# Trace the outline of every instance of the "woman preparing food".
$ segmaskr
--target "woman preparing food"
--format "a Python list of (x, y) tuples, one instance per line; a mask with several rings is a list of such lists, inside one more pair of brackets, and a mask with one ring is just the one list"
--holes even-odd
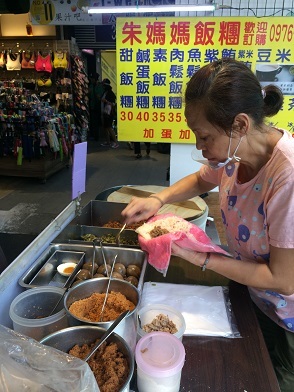
[(186, 177), (160, 192), (146, 199), (134, 197), (127, 207), (121, 212), (128, 224), (147, 219), (155, 214), (163, 204), (185, 200), (212, 190), (215, 186), (219, 186), (220, 206), (230, 252), (234, 258), (228, 258), (222, 255), (196, 252), (181, 248), (175, 244), (172, 245), (172, 253), (198, 266), (210, 269), (240, 283), (248, 286), (272, 360), (282, 392), (293, 392), (294, 378), (294, 231), (292, 227), (294, 212), (294, 140), (291, 133), (265, 124), (264, 119), (278, 113), (283, 103), (282, 93), (275, 85), (269, 85), (262, 88), (252, 71), (243, 63), (227, 58), (208, 64), (195, 73), (187, 85), (185, 96), (185, 114), (188, 125), (196, 137), (196, 148), (202, 151), (203, 157), (207, 159), (207, 165), (203, 165), (199, 171)]

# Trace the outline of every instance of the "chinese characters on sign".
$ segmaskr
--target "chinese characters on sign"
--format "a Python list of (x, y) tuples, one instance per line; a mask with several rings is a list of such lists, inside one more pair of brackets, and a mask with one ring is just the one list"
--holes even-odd
[(32, 18), (32, 23), (36, 25), (85, 25), (90, 23), (93, 24), (102, 24), (102, 16), (98, 14), (90, 15), (83, 11), (83, 7), (91, 6), (93, 2), (88, 0), (61, 1), (51, 0), (30, 0), (30, 14)]
[(226, 57), (234, 58), (245, 63), (258, 77), (262, 85), (272, 83), (278, 85), (285, 95), (283, 110), (275, 118), (270, 119), (271, 123), (294, 132), (294, 127), (291, 121), (294, 104), (294, 59), (292, 46), (293, 38), (293, 18), (251, 18), (246, 17), (226, 18), (172, 18), (157, 19), (141, 18), (118, 18), (116, 26), (118, 123), (119, 140), (185, 143), (194, 143), (194, 136), (187, 126), (184, 115), (184, 102), (183, 98), (186, 85), (191, 77), (199, 68), (212, 61)]
[[(171, 8), (174, 3), (174, 0), (98, 0), (30, 0), (30, 14), (32, 18), (32, 23), (36, 25), (97, 25), (114, 24), (116, 17), (114, 14), (88, 14), (84, 8), (91, 7), (113, 7), (120, 6), (157, 5), (169, 5)], [(120, 14), (125, 17), (131, 16), (135, 14)], [(165, 13), (161, 13), (161, 16), (166, 16)], [(170, 12), (168, 16), (172, 15)]]

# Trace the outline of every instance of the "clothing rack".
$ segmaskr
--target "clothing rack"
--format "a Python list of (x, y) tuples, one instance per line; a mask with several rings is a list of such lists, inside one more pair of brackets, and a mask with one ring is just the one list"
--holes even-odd
[[(69, 165), (74, 145), (87, 139), (88, 123), (87, 90), (88, 81), (83, 62), (79, 56), (79, 51), (74, 42), (43, 39), (0, 40), (0, 51), (9, 50), (18, 53), (28, 50), (35, 52), (66, 53), (68, 62), (73, 67), (72, 61), (78, 61), (77, 66), (72, 69), (61, 66), (52, 66), (52, 72), (47, 72), (33, 68), (23, 68), (16, 70), (0, 69), (0, 175), (31, 177), (40, 178), (44, 183), (48, 176)], [(83, 83), (79, 84), (82, 77)]]

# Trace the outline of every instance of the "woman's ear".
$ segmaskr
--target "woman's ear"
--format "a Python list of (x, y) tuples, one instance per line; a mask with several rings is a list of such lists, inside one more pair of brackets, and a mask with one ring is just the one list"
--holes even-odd
[(232, 131), (238, 133), (242, 136), (244, 136), (247, 132), (249, 130), (251, 121), (248, 115), (244, 113), (240, 113), (236, 115), (232, 126)]

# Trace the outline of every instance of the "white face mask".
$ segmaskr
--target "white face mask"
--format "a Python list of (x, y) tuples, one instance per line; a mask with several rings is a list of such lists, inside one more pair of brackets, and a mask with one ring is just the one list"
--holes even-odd
[(241, 137), (232, 156), (230, 157), (231, 142), (232, 138), (231, 136), (232, 132), (231, 131), (230, 135), (228, 151), (228, 155), (227, 159), (223, 162), (212, 162), (206, 159), (198, 159), (197, 154), (197, 150), (193, 149), (191, 156), (193, 160), (199, 162), (199, 163), (207, 165), (216, 170), (217, 170), (225, 166), (234, 159), (238, 162), (242, 159), (236, 155), (238, 149), (244, 136)]

